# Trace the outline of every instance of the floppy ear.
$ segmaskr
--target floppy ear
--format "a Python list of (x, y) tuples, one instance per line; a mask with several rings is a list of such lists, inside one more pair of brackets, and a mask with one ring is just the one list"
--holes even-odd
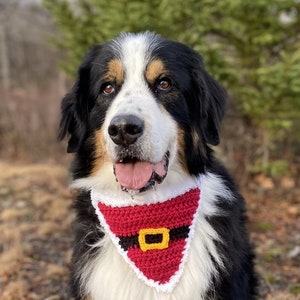
[(227, 94), (224, 88), (219, 84), (204, 70), (202, 70), (202, 80), (204, 95), (205, 102), (204, 113), (204, 119), (201, 125), (202, 129), (202, 135), (207, 143), (213, 145), (218, 145), (220, 141), (219, 134), (220, 125), (225, 113)]
[(68, 143), (67, 153), (71, 153), (76, 152), (79, 148), (84, 137), (86, 133), (87, 119), (90, 103), (89, 87), (90, 77), (90, 68), (89, 64), (83, 63), (79, 69), (78, 73), (78, 77), (71, 91), (63, 98), (61, 106), (61, 113), (62, 115), (60, 123), (59, 132), (58, 138), (61, 140), (67, 136), (70, 136)]
[(59, 140), (63, 140), (66, 136), (70, 136), (68, 143), (67, 152), (72, 153), (77, 151), (83, 138), (85, 130), (81, 124), (81, 122), (76, 114), (76, 105), (77, 97), (76, 92), (78, 83), (75, 84), (71, 92), (70, 92), (63, 98), (61, 106), (61, 114), (62, 114), (59, 128), (59, 132), (58, 136)]
[(77, 152), (86, 134), (88, 115), (93, 105), (94, 96), (92, 94), (90, 90), (91, 72), (91, 62), (98, 54), (102, 46), (100, 44), (92, 47), (85, 57), (78, 71), (77, 79), (71, 91), (63, 98), (61, 106), (61, 113), (62, 115), (60, 123), (58, 138), (61, 140), (68, 136), (70, 136), (68, 143), (67, 153)]
[(190, 103), (192, 108), (191, 114), (195, 128), (194, 129), (204, 143), (214, 145), (218, 145), (220, 141), (219, 136), (219, 132), (220, 124), (225, 112), (227, 94), (224, 88), (220, 85), (205, 71), (202, 57), (197, 53), (193, 53), (193, 62), (194, 64), (192, 73), (193, 81), (193, 86), (191, 98), (194, 103)]
[(67, 136), (70, 136), (68, 143), (67, 153), (72, 153), (78, 150), (86, 132), (86, 126), (87, 118), (89, 107), (89, 93), (90, 71), (90, 67), (88, 61), (88, 55), (79, 69), (77, 79), (71, 91), (63, 98), (61, 106), (61, 113), (62, 115), (60, 123), (59, 132), (58, 138), (61, 140)]

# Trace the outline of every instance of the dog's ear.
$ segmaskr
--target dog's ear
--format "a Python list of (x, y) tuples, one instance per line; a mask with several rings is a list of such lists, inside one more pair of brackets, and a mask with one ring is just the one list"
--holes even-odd
[(206, 104), (206, 119), (203, 125), (203, 130), (202, 134), (207, 142), (212, 145), (218, 145), (220, 141), (219, 134), (220, 125), (225, 113), (227, 94), (224, 88), (217, 82), (205, 71), (202, 71), (203, 75), (203, 79), (205, 86), (205, 95), (207, 103)]
[(86, 109), (84, 109), (85, 103), (88, 96), (89, 68), (85, 65), (79, 68), (77, 79), (73, 87), (70, 92), (66, 94), (62, 101), (61, 108), (61, 118), (58, 137), (60, 141), (61, 140), (68, 136), (69, 138), (67, 150), (68, 153), (72, 153), (78, 150), (83, 139), (85, 135), (86, 130), (85, 117), (85, 113)]
[(79, 148), (86, 134), (88, 115), (93, 105), (94, 96), (92, 94), (90, 89), (92, 61), (98, 55), (102, 45), (97, 45), (92, 47), (85, 57), (79, 69), (76, 81), (71, 91), (63, 98), (61, 106), (61, 118), (58, 137), (60, 141), (69, 135), (69, 138), (67, 152), (69, 153), (76, 152)]
[(63, 98), (61, 106), (61, 120), (60, 122), (58, 138), (61, 140), (68, 136), (70, 137), (68, 143), (67, 152), (70, 153), (76, 152), (78, 149), (84, 134), (84, 130), (80, 120), (79, 119), (76, 112), (76, 107), (77, 97), (76, 92), (78, 83), (75, 83), (73, 89)]
[[(198, 67), (193, 71), (196, 88), (196, 94), (197, 108), (194, 114), (198, 114), (195, 119), (196, 126), (196, 130), (201, 134), (202, 139), (208, 144), (214, 145), (218, 145), (220, 141), (219, 134), (220, 124), (224, 116), (226, 105), (227, 94), (224, 88), (207, 73), (204, 68), (201, 57), (198, 57)], [(200, 116), (199, 114), (200, 109)]]

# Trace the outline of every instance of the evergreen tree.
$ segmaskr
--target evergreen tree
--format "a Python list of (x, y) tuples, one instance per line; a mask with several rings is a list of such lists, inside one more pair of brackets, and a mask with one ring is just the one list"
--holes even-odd
[(75, 1), (59, 0), (43, 0), (44, 4), (54, 16), (60, 35), (55, 41), (58, 47), (65, 51), (65, 61), (62, 65), (68, 73), (73, 76), (83, 55), (91, 45), (100, 43), (112, 39), (121, 32), (137, 32), (147, 30), (154, 31), (166, 37), (180, 41), (188, 44), (203, 55), (208, 69), (227, 89), (235, 104), (243, 115), (258, 125), (265, 132), (265, 161), (269, 147), (269, 143), (272, 139), (282, 137), (287, 131), (298, 126), (300, 111), (300, 0), (256, 0), (185, 0), (149, 0), (143, 1), (131, 0), (121, 0), (108, 2), (103, 0), (79, 0)]

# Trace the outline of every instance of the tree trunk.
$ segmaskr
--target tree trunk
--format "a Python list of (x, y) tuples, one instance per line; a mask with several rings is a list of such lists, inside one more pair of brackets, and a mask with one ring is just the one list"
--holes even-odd
[(0, 24), (0, 64), (1, 68), (0, 68), (2, 83), (2, 87), (3, 85), (4, 89), (8, 89), (10, 86), (10, 65), (9, 60), (7, 43), (6, 34), (4, 26)]
[(268, 129), (264, 129), (263, 136), (263, 147), (262, 162), (262, 166), (264, 171), (266, 170), (269, 164), (269, 160), (270, 152), (269, 154), (270, 142), (269, 131)]

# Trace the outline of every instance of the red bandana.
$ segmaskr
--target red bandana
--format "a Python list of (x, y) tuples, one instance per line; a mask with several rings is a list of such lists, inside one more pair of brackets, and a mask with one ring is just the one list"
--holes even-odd
[(112, 207), (98, 202), (97, 212), (101, 222), (122, 255), (135, 271), (139, 277), (143, 279), (148, 285), (155, 287), (159, 290), (164, 291), (171, 291), (179, 279), (183, 271), (183, 267), (193, 233), (195, 220), (198, 209), (200, 197), (200, 190), (196, 188), (164, 202), (146, 205), (141, 205), (122, 207)]

